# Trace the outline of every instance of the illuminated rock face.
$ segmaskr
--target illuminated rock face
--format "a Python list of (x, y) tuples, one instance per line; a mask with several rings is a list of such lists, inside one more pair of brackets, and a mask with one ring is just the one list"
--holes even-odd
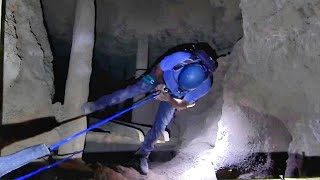
[(286, 175), (290, 176), (293, 170), (301, 165), (291, 153), (302, 154), (304, 151), (306, 156), (320, 156), (319, 131), (319, 125), (320, 101), (319, 97), (320, 83), (319, 79), (320, 71), (319, 60), (320, 54), (318, 50), (320, 46), (320, 1), (276, 1), (268, 2), (256, 0), (252, 1), (242, 0), (240, 6), (242, 10), (243, 20), (244, 37), (233, 51), (230, 57), (232, 62), (225, 78), (223, 97), (224, 101), (216, 145), (216, 168), (235, 164), (253, 169), (257, 167), (255, 171), (259, 171), (259, 166), (264, 165), (260, 170), (274, 166), (269, 162), (257, 164), (253, 159), (248, 159), (253, 153), (262, 152), (262, 153), (289, 152)]
[[(278, 1), (268, 4), (257, 1), (242, 1), (241, 6), (243, 10), (243, 16), (245, 20), (243, 24), (245, 37), (243, 47), (245, 58), (244, 63), (239, 62), (239, 69), (253, 79), (245, 87), (243, 95), (248, 101), (248, 105), (262, 112), (276, 116), (283, 121), (293, 137), (289, 151), (301, 153), (302, 151), (311, 156), (320, 154), (319, 143), (316, 139), (310, 125), (319, 123), (320, 104), (319, 89), (320, 91), (319, 78), (320, 73), (319, 58), (320, 36), (318, 36), (320, 29), (320, 15), (319, 11), (320, 5), (320, 1)], [(256, 12), (253, 7), (264, 9), (262, 11)]]

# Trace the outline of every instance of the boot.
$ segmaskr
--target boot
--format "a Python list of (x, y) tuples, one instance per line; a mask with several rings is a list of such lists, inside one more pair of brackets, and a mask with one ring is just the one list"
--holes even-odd
[(140, 158), (139, 159), (139, 170), (140, 170), (139, 172), (144, 175), (147, 175), (149, 170), (148, 163), (148, 159), (146, 157), (142, 157)]
[(128, 164), (126, 165), (133, 168), (137, 170), (140, 174), (145, 175), (149, 174), (148, 173), (149, 168), (148, 167), (148, 158), (146, 157), (135, 155), (131, 162)]

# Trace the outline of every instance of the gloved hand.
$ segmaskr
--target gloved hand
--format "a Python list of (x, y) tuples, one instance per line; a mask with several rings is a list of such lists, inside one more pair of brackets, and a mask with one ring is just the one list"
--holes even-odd
[(83, 114), (89, 114), (95, 111), (94, 104), (91, 102), (86, 102), (88, 103), (84, 103), (81, 107), (81, 110)]
[(154, 98), (160, 101), (169, 101), (171, 97), (167, 90), (166, 91), (166, 86), (163, 84), (159, 84), (155, 89), (157, 90), (155, 91), (160, 91), (160, 94)]

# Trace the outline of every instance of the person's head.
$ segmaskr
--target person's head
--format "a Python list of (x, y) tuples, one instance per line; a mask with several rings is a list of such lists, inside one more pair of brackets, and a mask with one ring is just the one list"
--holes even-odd
[(186, 51), (190, 51), (198, 58), (202, 60), (198, 63), (195, 63), (185, 66), (181, 71), (178, 78), (178, 82), (180, 89), (185, 90), (193, 90), (209, 77), (212, 77), (213, 73), (217, 68), (218, 67), (218, 63), (216, 60), (218, 56), (217, 55), (214, 49), (207, 43), (197, 43), (193, 44), (187, 44), (183, 46), (188, 47), (190, 47), (190, 49), (185, 49)]
[(195, 64), (190, 64), (184, 67), (183, 68), (180, 73), (178, 77), (178, 84), (180, 89), (189, 91), (192, 90), (196, 89), (203, 81), (207, 79), (207, 70), (204, 66), (197, 63), (193, 63)]

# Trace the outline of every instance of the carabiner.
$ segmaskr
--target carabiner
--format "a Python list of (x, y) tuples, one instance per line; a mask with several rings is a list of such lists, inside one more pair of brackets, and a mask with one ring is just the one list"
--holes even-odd
[(169, 89), (165, 87), (163, 90), (163, 92), (168, 93), (169, 91)]

